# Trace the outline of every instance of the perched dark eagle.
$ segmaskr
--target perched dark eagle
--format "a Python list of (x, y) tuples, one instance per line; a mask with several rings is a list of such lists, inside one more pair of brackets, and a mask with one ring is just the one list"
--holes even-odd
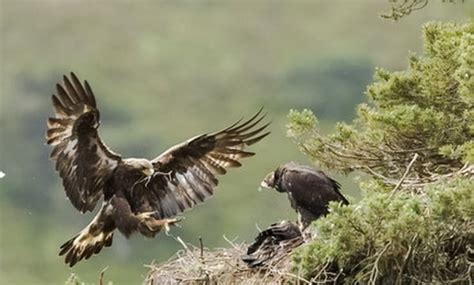
[(218, 183), (216, 176), (225, 174), (227, 168), (241, 166), (240, 160), (255, 154), (244, 149), (259, 141), (270, 133), (264, 131), (268, 124), (258, 126), (265, 115), (261, 115), (261, 110), (250, 119), (244, 122), (239, 121), (221, 131), (209, 134), (202, 134), (170, 148), (152, 160), (137, 158), (123, 158), (109, 149), (101, 140), (98, 133), (100, 117), (94, 95), (87, 81), (82, 84), (72, 72), (70, 78), (64, 76), (62, 85), (56, 84), (57, 94), (52, 96), (55, 118), (48, 118), (47, 143), (53, 147), (50, 157), (56, 161), (56, 169), (60, 174), (67, 197), (80, 212), (92, 211), (99, 200), (103, 200), (101, 208), (90, 224), (75, 236), (61, 246), (60, 255), (65, 255), (65, 262), (72, 266), (82, 259), (87, 259), (112, 243), (113, 233), (116, 228), (127, 237), (136, 231), (147, 237), (154, 237), (160, 230), (179, 221), (176, 215), (210, 197)]
[(280, 192), (286, 192), (290, 201), (291, 206), (298, 214), (298, 221), (299, 225), (285, 221), (273, 224), (265, 230), (259, 233), (254, 242), (248, 247), (246, 255), (242, 256), (242, 260), (251, 268), (271, 265), (275, 265), (285, 258), (297, 247), (304, 243), (307, 238), (308, 232), (304, 230), (311, 224), (311, 222), (328, 213), (328, 206), (330, 201), (339, 201), (346, 205), (349, 203), (340, 192), (340, 184), (327, 176), (322, 172), (311, 167), (291, 162), (280, 166), (274, 171), (268, 174), (260, 185), (265, 188), (272, 188)]
[(348, 202), (340, 191), (340, 184), (336, 181), (327, 176), (321, 171), (305, 165), (301, 165), (293, 162), (290, 162), (280, 166), (274, 171), (268, 174), (260, 185), (265, 188), (272, 188), (280, 192), (286, 192), (290, 201), (291, 206), (298, 214), (298, 218), (301, 228), (305, 229), (311, 222), (328, 213), (328, 205), (330, 201), (339, 201), (347, 205)]

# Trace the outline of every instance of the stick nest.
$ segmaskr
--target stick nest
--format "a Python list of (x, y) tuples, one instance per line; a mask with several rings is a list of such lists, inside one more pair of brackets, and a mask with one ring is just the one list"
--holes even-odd
[(241, 259), (241, 256), (245, 254), (249, 245), (245, 243), (237, 244), (228, 240), (230, 247), (211, 250), (202, 246), (198, 247), (190, 244), (185, 244), (178, 238), (184, 248), (180, 250), (168, 261), (162, 264), (153, 264), (148, 266), (150, 270), (145, 280), (145, 284), (150, 285), (197, 284), (271, 284), (294, 283), (299, 277), (291, 273), (291, 258), (289, 253), (302, 242), (299, 242), (280, 251), (264, 266), (252, 269), (247, 266)]

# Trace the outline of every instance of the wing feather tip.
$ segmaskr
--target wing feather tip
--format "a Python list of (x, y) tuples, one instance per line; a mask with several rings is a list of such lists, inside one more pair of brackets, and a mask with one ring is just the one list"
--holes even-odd
[(255, 138), (244, 141), (244, 143), (248, 146), (252, 145), (258, 142), (267, 136), (272, 132), (270, 131), (267, 132)]

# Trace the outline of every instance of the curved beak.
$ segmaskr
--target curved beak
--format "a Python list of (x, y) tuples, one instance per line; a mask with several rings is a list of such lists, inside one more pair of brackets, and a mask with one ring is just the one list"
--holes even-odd
[(264, 179), (260, 184), (260, 186), (258, 188), (258, 192), (260, 192), (264, 189), (271, 189), (271, 188)]
[(150, 176), (153, 175), (154, 171), (155, 170), (151, 168), (147, 168), (142, 171), (146, 176)]
[(269, 189), (273, 189), (273, 187), (269, 185), (273, 185), (274, 183), (275, 172), (270, 172), (272, 173), (267, 174), (263, 180), (262, 180), (260, 184), (259, 191), (262, 191), (262, 188)]

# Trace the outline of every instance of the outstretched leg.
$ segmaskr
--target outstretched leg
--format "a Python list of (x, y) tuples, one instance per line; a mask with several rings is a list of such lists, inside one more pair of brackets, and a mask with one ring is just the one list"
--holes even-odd
[(138, 231), (145, 236), (149, 237), (153, 237), (164, 228), (168, 233), (169, 225), (173, 225), (181, 220), (180, 218), (166, 219), (158, 219), (158, 212), (146, 212), (138, 214), (133, 213), (128, 202), (124, 197), (116, 196), (110, 200), (115, 210), (113, 214), (115, 223), (118, 229), (128, 238), (134, 232)]
[(155, 218), (157, 214), (154, 212), (145, 212), (136, 216), (140, 218), (139, 229), (142, 234), (146, 236), (153, 236), (157, 233), (163, 229), (165, 229), (165, 232), (168, 233), (170, 225), (174, 225), (182, 220), (182, 218), (178, 217), (173, 218), (169, 219), (159, 219)]

